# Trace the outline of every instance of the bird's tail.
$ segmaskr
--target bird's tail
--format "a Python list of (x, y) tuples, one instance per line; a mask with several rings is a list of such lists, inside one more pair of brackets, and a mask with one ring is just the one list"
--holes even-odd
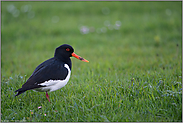
[(25, 90), (21, 88), (17, 90), (14, 92), (19, 92), (14, 96), (17, 96), (21, 94), (26, 91), (27, 90)]

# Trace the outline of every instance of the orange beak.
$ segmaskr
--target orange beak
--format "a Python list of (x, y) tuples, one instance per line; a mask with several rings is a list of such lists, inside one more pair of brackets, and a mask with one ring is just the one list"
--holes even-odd
[(85, 62), (89, 62), (89, 61), (77, 55), (73, 52), (72, 55), (74, 57)]

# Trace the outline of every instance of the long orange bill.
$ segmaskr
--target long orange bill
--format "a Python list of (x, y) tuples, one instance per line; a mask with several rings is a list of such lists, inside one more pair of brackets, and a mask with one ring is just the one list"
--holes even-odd
[(85, 62), (89, 62), (89, 61), (77, 55), (73, 52), (72, 55), (74, 57)]

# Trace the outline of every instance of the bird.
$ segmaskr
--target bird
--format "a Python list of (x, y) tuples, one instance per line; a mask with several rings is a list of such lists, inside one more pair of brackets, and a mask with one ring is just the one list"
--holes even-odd
[(73, 47), (68, 44), (63, 44), (55, 49), (54, 57), (51, 58), (43, 62), (36, 67), (32, 74), (28, 79), (22, 86), (20, 89), (16, 90), (17, 94), (14, 96), (17, 96), (23, 93), (28, 90), (32, 90), (40, 92), (46, 92), (46, 97), (50, 103), (50, 101), (48, 93), (49, 92), (55, 91), (65, 86), (68, 82), (70, 78), (71, 74), (72, 63), (70, 57), (72, 57), (72, 56), (80, 60), (85, 62), (89, 62), (89, 61), (85, 59), (74, 53), (74, 51)]

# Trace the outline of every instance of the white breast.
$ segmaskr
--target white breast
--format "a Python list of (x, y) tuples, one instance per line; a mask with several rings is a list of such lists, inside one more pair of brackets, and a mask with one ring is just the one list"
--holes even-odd
[(65, 80), (52, 80), (46, 81), (43, 83), (37, 85), (42, 85), (47, 87), (43, 87), (34, 89), (34, 90), (43, 92), (47, 91), (48, 92), (55, 91), (65, 86), (69, 80), (70, 78), (71, 72), (68, 65), (66, 64), (64, 64), (64, 67), (67, 68), (68, 72), (68, 74)]

